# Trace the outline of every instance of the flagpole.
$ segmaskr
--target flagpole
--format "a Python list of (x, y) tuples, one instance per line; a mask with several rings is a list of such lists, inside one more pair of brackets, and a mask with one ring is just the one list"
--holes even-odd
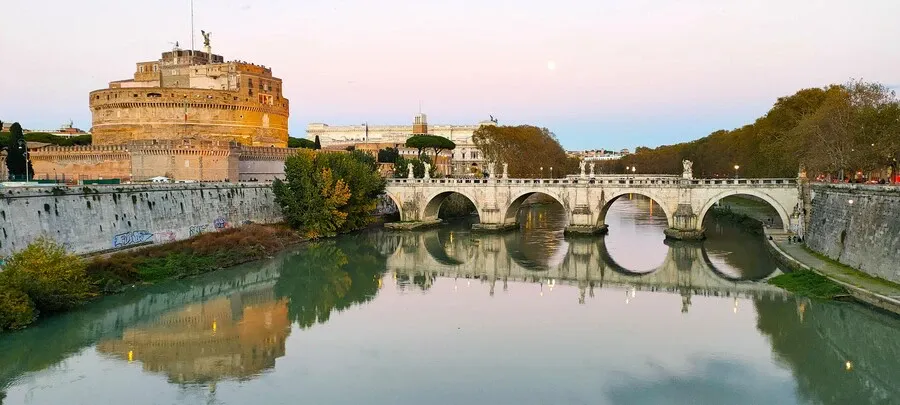
[(194, 19), (193, 0), (191, 0), (190, 3), (190, 8), (191, 30), (191, 64), (193, 64), (194, 50)]

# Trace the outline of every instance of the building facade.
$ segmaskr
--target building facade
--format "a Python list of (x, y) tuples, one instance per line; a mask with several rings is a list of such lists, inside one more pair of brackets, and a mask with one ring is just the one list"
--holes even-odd
[(307, 127), (307, 139), (314, 140), (318, 135), (322, 148), (341, 148), (349, 146), (366, 145), (387, 145), (400, 147), (400, 155), (406, 157), (414, 154), (418, 151), (402, 147), (410, 136), (426, 134), (445, 137), (456, 143), (456, 149), (452, 151), (446, 151), (441, 154), (448, 158), (447, 163), (440, 163), (439, 168), (441, 173), (447, 175), (462, 176), (471, 174), (475, 170), (482, 170), (486, 162), (484, 156), (474, 143), (472, 138), (474, 133), (479, 127), (487, 125), (498, 125), (495, 121), (483, 121), (476, 125), (429, 125), (425, 114), (419, 113), (414, 118), (411, 125), (366, 125), (333, 126), (323, 123), (310, 123)]

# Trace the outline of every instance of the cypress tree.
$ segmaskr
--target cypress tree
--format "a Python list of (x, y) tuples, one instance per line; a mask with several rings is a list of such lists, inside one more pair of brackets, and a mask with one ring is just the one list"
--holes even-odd
[(26, 161), (24, 153), (25, 151), (21, 148), (20, 141), (23, 146), (25, 142), (23, 131), (20, 124), (16, 122), (11, 125), (10, 132), (9, 143), (7, 149), (7, 166), (8, 172), (11, 178), (15, 178), (24, 177), (26, 173), (25, 167)]
[(321, 149), (321, 145), (319, 136), (317, 135), (315, 136), (314, 145), (314, 149), (318, 150)]

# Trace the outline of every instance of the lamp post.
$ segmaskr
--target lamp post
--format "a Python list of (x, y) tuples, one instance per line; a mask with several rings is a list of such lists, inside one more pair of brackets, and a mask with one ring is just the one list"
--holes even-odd
[(25, 159), (25, 181), (28, 182), (29, 176), (28, 165), (29, 167), (29, 160), (27, 146), (26, 142), (20, 138), (19, 143), (19, 148), (22, 152)]
[(739, 165), (735, 165), (734, 167), (735, 173), (735, 177), (736, 179), (739, 178), (738, 173), (738, 171), (740, 167)]
[(631, 168), (633, 176), (634, 177), (636, 172), (636, 168), (637, 167), (633, 166)]
[(628, 167), (627, 165), (625, 168), (625, 174), (627, 174), (627, 173), (630, 169), (629, 165)]
[(543, 168), (541, 165), (540, 170), (540, 178), (543, 179)]
[(550, 172), (550, 177), (552, 180), (553, 176), (553, 168), (552, 166), (549, 168)]

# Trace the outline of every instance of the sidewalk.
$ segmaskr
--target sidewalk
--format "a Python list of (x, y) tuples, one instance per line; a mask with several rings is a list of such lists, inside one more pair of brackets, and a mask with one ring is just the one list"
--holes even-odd
[(767, 241), (773, 249), (787, 260), (799, 267), (816, 272), (847, 288), (851, 295), (860, 300), (875, 306), (895, 313), (900, 315), (900, 285), (870, 276), (858, 270), (833, 262), (824, 260), (809, 252), (802, 243), (789, 243), (787, 233), (766, 230), (766, 236), (773, 239)]

